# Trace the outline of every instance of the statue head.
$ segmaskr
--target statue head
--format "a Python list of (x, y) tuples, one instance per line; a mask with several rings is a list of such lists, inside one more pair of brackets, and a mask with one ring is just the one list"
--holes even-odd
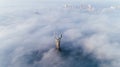
[(55, 35), (55, 39), (57, 40), (61, 40), (62, 36), (62, 34), (57, 35), (56, 33)]

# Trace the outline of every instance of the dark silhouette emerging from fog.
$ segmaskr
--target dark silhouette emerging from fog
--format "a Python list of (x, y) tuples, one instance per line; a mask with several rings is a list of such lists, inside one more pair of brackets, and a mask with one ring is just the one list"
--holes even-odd
[(57, 50), (61, 50), (60, 45), (61, 44), (60, 41), (61, 43), (62, 34), (58, 35), (58, 37), (55, 33), (55, 35), (56, 47)]

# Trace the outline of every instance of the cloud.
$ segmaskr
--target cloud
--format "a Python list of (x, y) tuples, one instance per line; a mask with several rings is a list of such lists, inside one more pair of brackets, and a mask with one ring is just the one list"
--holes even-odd
[[(101, 11), (105, 8), (102, 8), (102, 10), (97, 12), (97, 9), (92, 12), (81, 11), (78, 9), (71, 9), (57, 8), (57, 5), (55, 8), (51, 7), (47, 8), (43, 8), (39, 7), (33, 9), (31, 8), (21, 8), (19, 9), (15, 8), (9, 12), (6, 10), (4, 10), (0, 13), (2, 18), (0, 23), (0, 66), (5, 67), (49, 67), (47, 66), (54, 67), (80, 67), (78, 66), (85, 67), (90, 67), (88, 66), (97, 67), (119, 67), (120, 65), (120, 58), (119, 47), (120, 42), (119, 31), (120, 27), (119, 26), (119, 19), (114, 15), (115, 13), (114, 12), (108, 15), (107, 13), (101, 13)], [(58, 52), (58, 51), (53, 48), (55, 48), (54, 37), (54, 32), (62, 33), (63, 37), (61, 43), (61, 48), (62, 48), (61, 52)], [(93, 9), (91, 5), (88, 5), (89, 9)], [(12, 8), (14, 7), (10, 7), (8, 8)]]

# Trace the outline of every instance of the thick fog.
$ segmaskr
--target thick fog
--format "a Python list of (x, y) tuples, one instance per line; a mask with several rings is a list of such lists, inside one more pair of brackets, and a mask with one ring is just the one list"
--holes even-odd
[[(5, 0), (3, 1), (1, 0), (0, 3), (1, 4), (0, 9), (0, 66), (3, 67), (120, 67), (120, 30), (120, 21), (119, 23), (120, 19), (119, 20), (120, 14), (120, 4), (119, 6), (120, 1), (116, 0), (96, 1), (95, 0), (91, 1), (86, 0), (76, 1), (78, 0), (64, 1), (65, 0), (60, 1), (54, 0), (55, 1), (50, 1), (44, 0), (46, 1), (30, 0), (15, 0), (11, 1)], [(56, 50), (55, 47), (55, 35), (54, 33), (62, 34), (63, 36), (61, 40), (61, 51)]]

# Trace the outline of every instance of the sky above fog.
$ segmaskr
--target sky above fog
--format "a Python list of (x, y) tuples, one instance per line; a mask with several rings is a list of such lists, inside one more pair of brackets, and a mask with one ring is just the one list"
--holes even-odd
[[(46, 0), (0, 0), (0, 66), (5, 67), (120, 67), (120, 52), (119, 54), (120, 48), (120, 31), (119, 33), (120, 27), (119, 19), (120, 15), (120, 1), (118, 0), (95, 0), (91, 1), (85, 0), (78, 1), (80, 0), (63, 0), (59, 1), (55, 0), (50, 1)], [(63, 35), (63, 37), (61, 41), (61, 52), (55, 50), (55, 43), (54, 34), (55, 32), (64, 34)]]

